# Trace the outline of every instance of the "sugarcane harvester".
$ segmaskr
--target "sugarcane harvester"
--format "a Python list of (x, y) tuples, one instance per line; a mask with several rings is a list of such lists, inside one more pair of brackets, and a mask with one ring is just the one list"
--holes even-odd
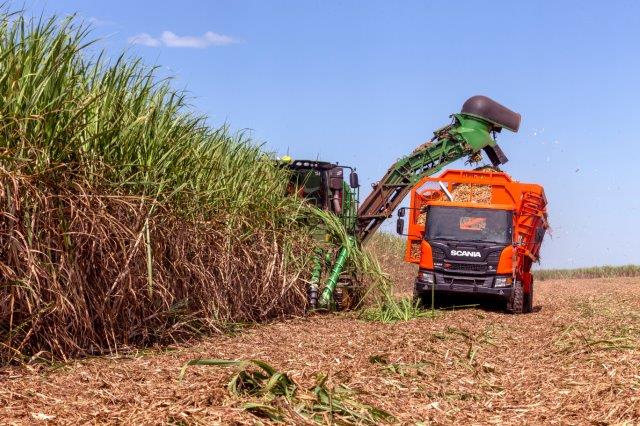
[[(329, 209), (340, 216), (347, 227), (349, 237), (332, 257), (323, 252), (317, 254), (309, 285), (309, 301), (311, 309), (320, 308), (327, 309), (344, 307), (343, 300), (343, 289), (336, 290), (345, 270), (352, 246), (366, 243), (385, 220), (389, 218), (418, 181), (425, 177), (439, 172), (442, 168), (459, 159), (468, 157), (471, 164), (481, 161), (483, 150), (494, 167), (509, 161), (496, 142), (496, 136), (503, 128), (517, 133), (522, 116), (485, 96), (473, 96), (464, 103), (460, 113), (451, 115), (452, 123), (436, 131), (430, 141), (419, 146), (410, 154), (400, 159), (393, 164), (379, 182), (374, 184), (371, 192), (357, 208), (357, 196), (358, 178), (352, 168), (350, 186), (342, 181), (342, 166), (316, 162), (320, 166), (324, 165), (329, 174), (333, 171), (335, 181), (331, 185), (331, 175), (325, 179), (327, 189), (340, 188), (339, 197), (327, 193), (327, 198), (337, 200), (330, 203)], [(320, 292), (320, 282), (323, 268), (330, 258), (332, 263), (329, 270), (329, 274)], [(300, 166), (293, 167), (304, 167), (304, 160)], [(292, 162), (292, 166), (300, 162)], [(306, 162), (310, 167), (312, 162)], [(339, 173), (340, 185), (337, 178)]]

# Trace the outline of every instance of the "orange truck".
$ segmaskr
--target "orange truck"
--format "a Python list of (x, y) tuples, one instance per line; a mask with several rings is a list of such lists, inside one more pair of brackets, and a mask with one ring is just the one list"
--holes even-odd
[[(539, 185), (516, 182), (506, 173), (491, 170), (449, 170), (436, 177), (424, 177), (412, 188), (408, 218), (408, 230), (405, 260), (419, 265), (414, 294), (425, 305), (434, 293), (441, 302), (454, 292), (497, 298), (505, 302), (507, 310), (514, 313), (531, 312), (533, 307), (533, 277), (531, 271), (532, 263), (538, 261), (540, 248), (548, 225), (546, 207), (547, 203), (543, 188)], [(397, 232), (402, 234), (406, 208), (398, 210)]]

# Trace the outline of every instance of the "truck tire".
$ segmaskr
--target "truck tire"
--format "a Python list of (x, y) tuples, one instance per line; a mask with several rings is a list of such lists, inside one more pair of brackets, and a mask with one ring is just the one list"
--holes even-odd
[(521, 283), (516, 281), (514, 285), (513, 291), (510, 299), (507, 304), (507, 309), (509, 313), (516, 314), (520, 314), (524, 312), (524, 291)]
[(416, 304), (421, 308), (425, 308), (425, 298), (423, 292), (418, 291), (414, 288), (413, 297), (413, 301), (414, 305)]
[(529, 313), (533, 312), (533, 297), (534, 293), (533, 292), (534, 289), (533, 280), (530, 287), (530, 292), (524, 294), (524, 311), (525, 313)]

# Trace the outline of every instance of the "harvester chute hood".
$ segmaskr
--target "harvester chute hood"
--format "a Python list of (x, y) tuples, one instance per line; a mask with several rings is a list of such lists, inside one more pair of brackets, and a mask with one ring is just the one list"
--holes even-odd
[(516, 133), (519, 129), (521, 118), (520, 114), (509, 109), (487, 97), (481, 95), (477, 95), (470, 98), (463, 104), (461, 113), (467, 115), (483, 119), (496, 126), (498, 132), (502, 127)]

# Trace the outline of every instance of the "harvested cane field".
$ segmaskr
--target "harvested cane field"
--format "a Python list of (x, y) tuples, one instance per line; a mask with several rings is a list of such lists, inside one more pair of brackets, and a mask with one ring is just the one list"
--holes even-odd
[[(440, 312), (436, 317), (386, 324), (364, 321), (352, 313), (301, 318), (248, 328), (233, 335), (208, 338), (194, 345), (75, 361), (50, 367), (31, 365), (3, 369), (0, 416), (6, 423), (29, 424), (37, 420), (50, 420), (58, 424), (99, 423), (158, 423), (207, 424), (224, 423), (253, 424), (261, 420), (248, 409), (280, 417), (288, 423), (308, 424), (316, 393), (306, 390), (315, 386), (320, 374), (328, 377), (322, 388), (334, 396), (336, 423), (373, 423), (396, 422), (475, 423), (616, 424), (640, 420), (640, 280), (636, 278), (604, 278), (575, 280), (547, 280), (536, 286), (535, 313), (517, 316), (475, 308)], [(226, 387), (239, 366), (190, 366), (179, 382), (181, 366), (193, 358), (260, 359), (281, 372), (299, 387), (295, 397), (289, 398), (275, 388), (260, 395), (236, 394)], [(322, 413), (321, 423), (330, 423), (331, 414), (317, 403), (317, 412)], [(349, 406), (361, 417), (344, 415), (337, 407)], [(393, 417), (376, 417), (376, 412), (363, 404), (384, 410)]]

